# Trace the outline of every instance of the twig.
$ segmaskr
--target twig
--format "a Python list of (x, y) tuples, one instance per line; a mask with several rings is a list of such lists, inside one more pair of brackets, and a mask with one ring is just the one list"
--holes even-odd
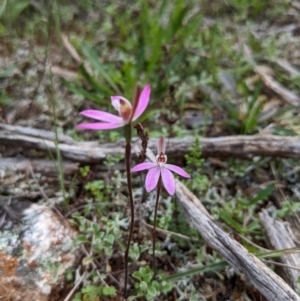
[(69, 293), (64, 300), (65, 301), (71, 300), (70, 299), (74, 293), (80, 285), (84, 280), (86, 277), (88, 273), (89, 272), (85, 271), (75, 284), (71, 291)]
[[(200, 242), (202, 241), (197, 238), (193, 237), (191, 237), (178, 233), (163, 229), (159, 228), (156, 228), (156, 231), (159, 232), (169, 235), (174, 236), (187, 240), (195, 242)], [(155, 228), (154, 227), (143, 220), (143, 224), (147, 227), (151, 229)]]
[(300, 271), (300, 268), (293, 266), (285, 264), (278, 262), (273, 261), (264, 259), (261, 260), (266, 263), (275, 265), (287, 268), (293, 269), (299, 271)]

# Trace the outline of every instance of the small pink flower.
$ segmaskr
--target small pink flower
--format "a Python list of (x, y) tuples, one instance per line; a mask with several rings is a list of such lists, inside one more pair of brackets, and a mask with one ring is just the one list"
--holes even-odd
[(170, 195), (173, 195), (175, 192), (175, 182), (174, 177), (171, 171), (175, 172), (185, 178), (190, 178), (189, 174), (188, 174), (181, 168), (175, 165), (166, 164), (167, 160), (167, 156), (165, 154), (165, 141), (164, 137), (161, 137), (158, 142), (158, 154), (156, 157), (156, 163), (152, 163), (148, 162), (139, 164), (132, 168), (131, 171), (134, 172), (150, 169), (149, 170), (146, 177), (145, 185), (147, 192), (151, 191), (157, 186), (160, 176), (165, 188)]
[(87, 117), (102, 121), (103, 122), (89, 123), (83, 123), (76, 126), (77, 130), (78, 129), (105, 130), (117, 128), (121, 127), (131, 122), (136, 120), (145, 110), (148, 105), (150, 98), (150, 91), (151, 93), (150, 85), (146, 85), (140, 94), (139, 99), (134, 112), (132, 104), (125, 98), (121, 96), (112, 96), (111, 99), (113, 107), (119, 112), (119, 116), (114, 115), (103, 111), (95, 110), (86, 110), (81, 112), (80, 114)]

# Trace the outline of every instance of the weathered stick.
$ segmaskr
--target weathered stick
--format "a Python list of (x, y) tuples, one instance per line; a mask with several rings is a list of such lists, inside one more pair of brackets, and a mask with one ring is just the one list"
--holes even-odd
[[(295, 238), (296, 234), (293, 238), (292, 236), (293, 230), (289, 229), (289, 222), (278, 221), (269, 216), (268, 212), (264, 209), (259, 215), (262, 224), (266, 232), (267, 237), (272, 247), (276, 250), (281, 250), (293, 248), (296, 248)], [(297, 281), (300, 274), (298, 270), (292, 269), (288, 267), (283, 267), (284, 274), (287, 278), (286, 279), (289, 283), (295, 290), (299, 290), (300, 287)], [(281, 262), (287, 266), (300, 267), (300, 253), (289, 253), (281, 256)]]
[[(56, 136), (54, 132), (49, 131), (45, 130), (26, 127), (20, 126), (11, 125), (0, 123), (0, 132), (3, 132), (3, 134), (10, 135), (15, 135), (13, 134), (19, 135), (23, 135), (25, 139), (25, 137), (35, 137), (47, 140), (55, 140)], [(75, 141), (70, 137), (66, 135), (60, 134), (58, 136), (58, 142), (69, 143), (71, 143)]]
[(293, 92), (289, 90), (283, 86), (273, 78), (271, 74), (273, 70), (270, 70), (270, 68), (262, 66), (257, 66), (253, 69), (260, 75), (264, 85), (273, 91), (288, 103), (295, 106), (299, 106), (300, 102), (300, 99), (298, 95)]
[[(31, 167), (35, 173), (40, 173), (44, 175), (50, 174), (57, 175), (58, 171), (58, 166), (57, 168), (58, 163), (52, 160), (40, 159), (36, 159), (16, 158), (0, 158), (0, 172), (7, 170), (12, 170), (16, 172), (22, 172), (26, 174), (29, 174)], [(64, 175), (74, 175), (78, 170), (80, 164), (68, 161), (63, 161), (62, 164)]]
[(295, 300), (300, 301), (300, 297), (295, 292), (287, 283), (264, 264), (235, 240), (231, 238), (213, 222), (199, 200), (181, 183), (176, 179), (176, 197), (179, 204), (182, 208), (188, 219), (191, 223), (199, 232), (207, 244), (218, 253), (233, 267), (243, 273), (254, 286), (270, 301), (290, 301)]
[[(232, 136), (212, 138), (201, 138), (200, 140), (202, 155), (205, 157), (226, 157), (249, 158), (256, 156), (287, 157), (300, 158), (300, 137), (286, 137), (270, 135), (256, 135), (254, 136)], [(97, 142), (77, 142), (65, 135), (60, 135), (58, 147), (61, 153), (64, 158), (79, 162), (86, 163), (98, 162), (105, 159), (107, 155), (119, 155), (124, 153), (125, 141), (121, 140), (115, 143), (106, 143), (101, 145)], [(55, 154), (56, 150), (56, 146), (54, 142), (54, 133), (46, 131), (21, 127), (17, 127), (10, 125), (0, 124), (0, 145), (11, 146), (16, 146), (48, 152), (49, 150)], [(168, 156), (181, 156), (187, 153), (192, 144), (195, 140), (195, 137), (187, 137), (183, 138), (171, 138), (167, 140)], [(157, 139), (150, 139), (148, 144), (149, 148), (156, 151)], [(133, 147), (141, 145), (139, 139), (133, 139)]]

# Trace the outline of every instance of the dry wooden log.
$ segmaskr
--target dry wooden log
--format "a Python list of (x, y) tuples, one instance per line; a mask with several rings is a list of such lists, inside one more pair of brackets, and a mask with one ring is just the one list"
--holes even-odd
[[(294, 237), (291, 236), (291, 232), (288, 226), (287, 222), (278, 221), (269, 216), (268, 212), (264, 209), (259, 215), (262, 224), (266, 232), (267, 237), (269, 242), (273, 248), (277, 250), (281, 250), (293, 248), (297, 247), (295, 243)], [(300, 272), (297, 270), (289, 268), (288, 266), (300, 267), (300, 253), (289, 253), (281, 256), (281, 261), (287, 266), (282, 268), (287, 281), (295, 290), (299, 290), (300, 286), (297, 282)]]
[[(56, 136), (54, 132), (44, 130), (40, 129), (36, 129), (27, 127), (11, 125), (0, 123), (0, 132), (2, 132), (7, 135), (15, 135), (13, 134), (19, 135), (23, 135), (25, 139), (25, 137), (36, 137), (41, 139), (50, 140), (55, 140)], [(74, 140), (70, 137), (66, 135), (60, 134), (58, 134), (58, 142), (68, 143), (71, 144)]]
[(207, 244), (208, 245), (217, 252), (233, 267), (243, 273), (256, 288), (270, 301), (288, 301), (295, 300), (300, 301), (300, 297), (295, 292), (287, 283), (264, 264), (259, 259), (249, 252), (235, 240), (231, 238), (221, 229), (215, 224), (199, 201), (183, 184), (176, 180), (176, 197), (179, 204), (182, 208), (188, 219), (191, 223), (199, 232)]
[[(125, 142), (123, 138), (115, 143), (111, 143), (99, 144), (99, 142), (77, 142), (67, 136), (59, 136), (59, 142), (56, 146), (54, 142), (55, 137), (54, 133), (46, 131), (21, 127), (9, 126), (0, 124), (0, 145), (24, 147), (24, 148), (56, 153), (56, 147), (58, 147), (61, 153), (64, 158), (78, 162), (87, 163), (98, 162), (104, 160), (107, 155), (124, 155)], [(287, 157), (300, 158), (300, 137), (286, 137), (270, 135), (257, 135), (253, 136), (230, 136), (211, 138), (200, 138), (202, 155), (205, 157), (225, 157), (248, 158), (256, 156)], [(173, 138), (167, 139), (167, 144), (168, 156), (181, 156), (187, 153), (192, 144), (195, 140), (195, 137), (187, 137), (183, 138)], [(157, 139), (150, 139), (148, 145), (150, 149), (156, 150), (157, 144)], [(133, 147), (138, 147), (140, 144), (140, 140), (136, 138), (133, 141)]]
[(284, 59), (278, 58), (274, 59), (271, 59), (270, 61), (275, 63), (276, 64), (292, 76), (300, 76), (300, 72), (299, 69), (294, 66), (288, 61)]
[(266, 87), (267, 87), (273, 91), (288, 103), (295, 106), (299, 106), (300, 103), (300, 99), (298, 95), (284, 87), (279, 83), (272, 77), (272, 71), (269, 67), (261, 66), (257, 66), (253, 69), (260, 75), (262, 80)]
[[(38, 173), (50, 175), (57, 175), (58, 171), (57, 170), (57, 163), (52, 160), (40, 159), (36, 159), (16, 158), (0, 158), (0, 172), (8, 169), (12, 169), (16, 172), (21, 172), (29, 175), (31, 167), (34, 173)], [(74, 175), (78, 170), (80, 164), (68, 161), (63, 161), (62, 164), (64, 175)]]

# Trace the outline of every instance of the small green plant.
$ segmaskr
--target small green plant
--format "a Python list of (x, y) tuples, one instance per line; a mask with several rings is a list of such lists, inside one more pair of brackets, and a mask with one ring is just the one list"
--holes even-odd
[(104, 165), (108, 167), (108, 168), (112, 168), (113, 167), (117, 164), (122, 160), (122, 156), (121, 155), (117, 155), (111, 156), (113, 155), (107, 155), (105, 161), (104, 160)]
[(190, 186), (188, 181), (188, 184), (193, 191), (201, 191), (205, 190), (208, 186), (209, 185), (209, 181), (207, 176), (202, 174), (202, 167), (205, 161), (202, 156), (201, 151), (201, 146), (200, 141), (198, 136), (193, 143), (189, 150), (189, 152), (185, 157), (187, 163), (188, 169), (187, 167), (188, 172), (192, 175), (192, 181), (190, 181)]
[(137, 243), (135, 243), (130, 246), (129, 255), (134, 261), (138, 261), (141, 254), (149, 249), (149, 245), (145, 244), (142, 245), (138, 245)]
[(247, 174), (247, 170), (249, 167), (249, 162), (240, 160), (233, 159), (229, 159), (228, 161), (229, 163), (229, 167), (227, 173), (226, 171), (227, 175), (223, 173), (223, 176), (227, 176), (228, 177), (232, 175), (234, 177), (242, 178), (243, 177)]
[[(85, 266), (93, 265), (93, 261), (97, 258), (102, 258), (104, 265), (106, 258), (112, 255), (114, 246), (115, 244), (119, 244), (123, 249), (123, 245), (120, 240), (122, 234), (120, 228), (123, 227), (129, 227), (125, 220), (120, 219), (120, 213), (115, 213), (108, 217), (102, 217), (98, 223), (92, 221), (78, 213), (74, 213), (72, 217), (73, 219), (73, 223), (77, 225), (80, 233), (77, 237), (77, 241), (78, 245), (82, 245), (89, 253), (83, 258), (82, 263)], [(92, 269), (87, 275), (85, 279), (85, 284), (79, 293), (78, 292), (73, 300), (100, 301), (104, 297), (112, 297), (116, 295), (116, 291), (115, 287), (107, 285), (104, 280), (106, 276), (106, 271), (100, 269), (98, 270)], [(91, 206), (88, 206), (89, 210), (86, 211), (86, 214), (90, 214), (91, 210)]]
[(281, 203), (281, 208), (277, 210), (276, 211), (277, 216), (281, 218), (287, 217), (287, 216), (291, 215), (295, 215), (295, 211), (296, 213), (298, 211), (300, 207), (300, 203), (299, 202), (295, 202), (291, 203), (290, 201), (285, 201)]
[(136, 295), (131, 297), (128, 299), (129, 301), (134, 300), (138, 297), (146, 297), (147, 300), (152, 300), (162, 294), (169, 292), (172, 288), (173, 286), (171, 282), (167, 280), (165, 276), (163, 275), (159, 275), (160, 279), (159, 280), (155, 280), (153, 279), (154, 275), (154, 273), (150, 268), (149, 266), (145, 267), (142, 267), (137, 271), (133, 273), (133, 277), (137, 280), (135, 284)]
[[(253, 209), (255, 205), (259, 202), (264, 200), (270, 196), (276, 186), (273, 183), (268, 185), (264, 188), (259, 191), (256, 195), (248, 200), (246, 200), (242, 197), (238, 198), (237, 202), (230, 202), (225, 204), (223, 208), (219, 212), (219, 217), (225, 222), (232, 228), (239, 233), (244, 234), (256, 234), (260, 232), (261, 228), (259, 219), (252, 214)], [(253, 216), (251, 220), (245, 225), (244, 220), (245, 215)]]
[(116, 296), (116, 291), (115, 287), (111, 286), (97, 285), (99, 286), (89, 284), (82, 288), (81, 292), (78, 292), (73, 299), (73, 301), (100, 301), (103, 299), (99, 297), (112, 297)]
[(13, 23), (23, 11), (31, 5), (31, 2), (28, 0), (20, 0), (22, 1), (16, 0), (3, 0), (1, 4), (0, 5), (0, 18), (7, 22)]
[(262, 103), (263, 97), (260, 97), (260, 96), (262, 85), (261, 81), (255, 86), (255, 90), (251, 93), (252, 95), (247, 99), (246, 100), (246, 107), (244, 112), (241, 112), (240, 120), (242, 121), (242, 134), (250, 134), (254, 130), (257, 128), (259, 112), (260, 113), (262, 109)]
[(223, 102), (225, 109), (228, 113), (228, 118), (226, 121), (227, 124), (238, 131), (242, 134), (251, 134), (256, 131), (259, 123), (259, 115), (261, 112), (265, 98), (265, 97), (261, 95), (262, 83), (263, 82), (259, 81), (252, 90), (244, 83), (240, 84), (240, 91), (244, 98), (244, 102), (238, 106), (230, 102)]
[(88, 173), (89, 175), (90, 170), (90, 166), (84, 166), (79, 168), (79, 172), (82, 177), (87, 177)]
[(85, 189), (86, 191), (91, 193), (91, 195), (102, 201), (106, 200), (105, 199), (104, 196), (106, 191), (107, 192), (109, 193), (111, 189), (111, 186), (107, 184), (102, 180), (95, 180), (90, 182), (89, 182), (85, 185)]
[(4, 107), (4, 106), (9, 104), (12, 101), (11, 98), (10, 98), (6, 95), (5, 91), (1, 91), (0, 94), (0, 108)]
[(241, 19), (245, 19), (250, 16), (255, 16), (265, 11), (266, 7), (268, 6), (268, 2), (264, 2), (257, 0), (229, 0), (228, 3), (230, 5), (235, 9), (237, 10), (239, 18)]

